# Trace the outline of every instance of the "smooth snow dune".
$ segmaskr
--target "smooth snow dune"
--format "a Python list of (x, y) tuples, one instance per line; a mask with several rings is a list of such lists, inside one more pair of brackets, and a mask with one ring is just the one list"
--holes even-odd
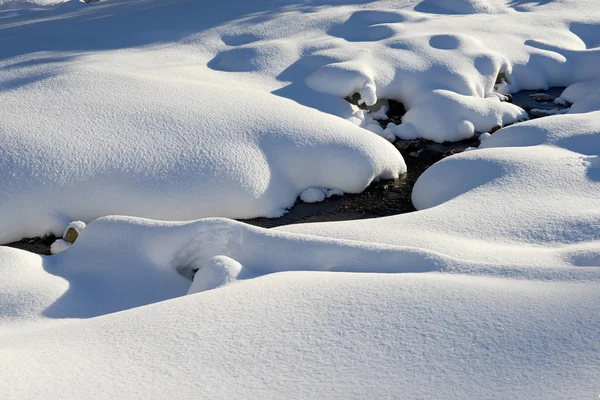
[(62, 296), (69, 289), (69, 282), (62, 278), (44, 271), (43, 258), (38, 255), (15, 249), (0, 246), (0, 275), (1, 279), (0, 302), (0, 326), (10, 325), (39, 320), (45, 310)]
[(40, 331), (24, 332), (0, 339), (1, 394), (3, 399), (75, 398), (98, 399), (230, 398), (342, 399), (355, 398), (510, 399), (592, 398), (597, 394), (599, 347), (598, 317), (600, 300), (596, 283), (555, 283), (459, 276), (400, 274), (394, 275), (292, 272), (272, 275), (207, 292), (89, 320), (74, 321)]
[[(106, 217), (94, 221), (83, 230), (75, 245), (52, 257), (42, 257), (11, 249), (7, 252), (23, 258), (17, 263), (27, 266), (22, 273), (37, 268), (37, 275), (32, 275), (32, 281), (21, 279), (14, 285), (24, 293), (40, 291), (48, 298), (44, 307), (36, 306), (37, 313), (31, 313), (29, 301), (21, 304), (17, 301), (5, 304), (7, 312), (24, 317), (13, 319), (15, 323), (30, 321), (37, 318), (87, 318), (141, 306), (198, 291), (212, 289), (232, 282), (266, 274), (284, 271), (327, 271), (397, 273), (438, 271), (459, 262), (430, 251), (422, 251), (415, 248), (336, 240), (275, 232), (225, 219), (206, 219), (186, 223), (164, 222), (127, 217)], [(17, 267), (7, 265), (9, 273)], [(62, 286), (56, 287), (55, 276)], [(56, 296), (56, 290), (61, 290), (60, 296)]]
[[(0, 193), (0, 243), (50, 231), (59, 233), (70, 220), (90, 220), (104, 215), (119, 214), (174, 220), (186, 220), (212, 216), (243, 218), (281, 215), (304, 189), (314, 187), (333, 188), (348, 192), (361, 192), (372, 180), (394, 178), (407, 170), (401, 155), (386, 141), (345, 121), (269, 94), (179, 79), (141, 71), (135, 76), (108, 66), (98, 67), (93, 61), (81, 60), (68, 67), (82, 70), (46, 79), (43, 84), (1, 92), (0, 129), (0, 169), (4, 177)], [(82, 102), (73, 97), (73, 90), (86, 97)]]

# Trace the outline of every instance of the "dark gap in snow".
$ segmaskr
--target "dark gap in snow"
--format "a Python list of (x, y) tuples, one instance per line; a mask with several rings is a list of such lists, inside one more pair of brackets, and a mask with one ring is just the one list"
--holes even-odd
[(379, 110), (384, 106), (388, 109), (386, 113), (388, 119), (382, 120), (377, 119), (381, 126), (385, 129), (388, 123), (392, 122), (396, 124), (400, 124), (402, 118), (406, 112), (404, 105), (400, 102), (392, 99), (381, 99), (377, 101), (377, 103), (371, 106), (367, 106), (365, 103), (360, 101), (361, 97), (359, 93), (354, 93), (353, 95), (345, 98), (345, 100), (354, 105), (358, 106), (360, 109), (367, 110), (371, 113), (374, 113)]
[(366, 190), (359, 194), (346, 194), (341, 197), (333, 197), (318, 203), (304, 203), (298, 200), (288, 213), (279, 218), (258, 218), (241, 221), (246, 223), (262, 227), (268, 228), (297, 223), (340, 221), (381, 217), (412, 212), (416, 211), (411, 200), (412, 189), (417, 179), (429, 166), (450, 155), (463, 151), (468, 147), (478, 146), (479, 140), (475, 138), (464, 141), (440, 144), (420, 139), (410, 141), (398, 140), (394, 143), (404, 158), (407, 165), (407, 173), (395, 180), (374, 182)]
[[(298, 200), (287, 214), (279, 218), (259, 218), (241, 221), (254, 225), (268, 228), (297, 223), (325, 222), (372, 218), (401, 214), (416, 211), (411, 200), (412, 189), (416, 181), (425, 170), (438, 161), (453, 154), (459, 153), (470, 147), (478, 147), (480, 142), (477, 136), (470, 139), (454, 143), (445, 143), (441, 144), (421, 139), (407, 141), (397, 139), (394, 143), (404, 158), (407, 165), (407, 173), (396, 180), (375, 182), (360, 194), (347, 194), (342, 197), (333, 197), (318, 203), (305, 203)], [(564, 88), (552, 88), (548, 90), (531, 90), (518, 92), (507, 97), (512, 103), (521, 107), (529, 113), (531, 118), (537, 118), (530, 111), (538, 109), (548, 110), (559, 109), (567, 109), (566, 105), (553, 104), (553, 100), (559, 97)], [(387, 116), (390, 120), (377, 120), (384, 129), (390, 121), (399, 125), (406, 110), (402, 104), (393, 100), (381, 100), (371, 108), (359, 103), (360, 94), (356, 93), (346, 98), (347, 101), (365, 110), (374, 111), (378, 110), (384, 101), (388, 108)], [(503, 127), (499, 126), (492, 130), (492, 134)], [(533, 96), (542, 93), (546, 96)], [(498, 79), (504, 79), (503, 73)]]
[(11, 247), (28, 251), (33, 253), (45, 255), (50, 255), (50, 247), (58, 238), (52, 234), (50, 234), (42, 237), (28, 238), (21, 239), (20, 241), (10, 243), (5, 245)]

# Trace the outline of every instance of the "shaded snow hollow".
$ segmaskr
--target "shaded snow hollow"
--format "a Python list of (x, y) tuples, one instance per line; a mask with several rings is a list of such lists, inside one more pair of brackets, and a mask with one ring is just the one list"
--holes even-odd
[[(468, 398), (577, 399), (597, 397), (600, 378), (600, 145), (599, 38), (600, 13), (595, 0), (561, 1), (443, 0), (358, 2), (350, 0), (219, 2), (107, 0), (92, 6), (71, 2), (51, 8), (4, 1), (0, 11), (0, 87), (0, 241), (48, 232), (62, 233), (70, 221), (83, 219), (77, 241), (56, 256), (44, 257), (0, 246), (0, 399), (77, 398), (259, 398)], [(573, 105), (568, 113), (512, 125), (486, 138), (477, 149), (446, 158), (425, 171), (414, 187), (413, 201), (419, 212), (370, 220), (294, 225), (267, 230), (219, 217), (183, 222), (143, 219), (188, 220), (209, 216), (245, 217), (281, 214), (304, 190), (309, 200), (326, 195), (324, 187), (358, 193), (374, 179), (395, 177), (406, 169), (402, 158), (388, 141), (364, 129), (372, 117), (342, 99), (358, 91), (367, 104), (385, 97), (403, 102), (408, 111), (401, 125), (390, 128), (396, 136), (454, 140), (523, 118), (522, 110), (501, 101), (492, 88), (500, 70), (509, 78), (502, 91), (571, 85), (560, 97)]]

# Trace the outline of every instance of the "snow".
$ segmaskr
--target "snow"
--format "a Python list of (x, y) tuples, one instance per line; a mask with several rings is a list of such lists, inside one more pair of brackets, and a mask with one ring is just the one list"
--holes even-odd
[[(203, 2), (144, 0), (108, 0), (92, 5), (69, 2), (55, 6), (9, 1), (0, 5), (0, 174), (0, 242), (75, 228), (81, 233), (70, 247), (59, 238), (48, 257), (0, 246), (0, 399), (76, 398), (266, 398), (597, 398), (600, 378), (600, 227), (600, 92), (598, 88), (600, 13), (595, 1), (424, 0), (359, 2), (350, 0), (223, 2), (206, 7)], [(291, 225), (266, 230), (221, 217), (279, 216), (301, 196), (310, 200), (361, 191), (373, 180), (398, 177), (407, 167), (388, 137), (425, 138), (443, 143), (504, 126), (482, 140), (479, 148), (443, 159), (421, 174), (411, 194), (417, 212), (369, 220)], [(519, 123), (527, 114), (493, 89), (500, 73), (505, 74), (504, 92), (569, 85), (559, 98), (572, 105), (566, 113)], [(371, 113), (343, 100), (357, 92), (367, 107), (393, 98), (408, 109), (401, 124), (381, 129)]]
[[(0, 236), (0, 243), (50, 232), (59, 234), (70, 220), (88, 221), (104, 215), (117, 214), (172, 220), (217, 216), (241, 218), (281, 216), (303, 190), (312, 187), (337, 187), (346, 192), (361, 192), (372, 180), (392, 178), (406, 170), (395, 149), (362, 130), (350, 127), (335, 116), (349, 120), (387, 140), (425, 138), (439, 142), (461, 140), (527, 118), (525, 111), (501, 99), (493, 87), (500, 72), (506, 77), (505, 91), (566, 85), (598, 77), (594, 14), (593, 2), (564, 3), (552, 1), (535, 8), (498, 1), (466, 0), (449, 4), (438, 1), (357, 4), (340, 0), (334, 8), (295, 4), (292, 0), (281, 0), (270, 6), (263, 2), (233, 6), (220, 5), (207, 15), (202, 4), (145, 0), (140, 2), (107, 0), (95, 5), (72, 2), (30, 10), (23, 2), (5, 2), (3, 24), (6, 35), (20, 39), (4, 42), (1, 52), (0, 135), (3, 143), (0, 170), (8, 178), (0, 191), (0, 201), (8, 212), (0, 212), (0, 224), (10, 228)], [(408, 108), (401, 125), (390, 124), (385, 131), (342, 98), (359, 92), (363, 104), (372, 105), (380, 99), (395, 99)], [(336, 151), (318, 152), (328, 142)], [(268, 18), (255, 16), (267, 9), (272, 10)], [(154, 19), (161, 19), (161, 29), (155, 29)]]
[(376, 120), (387, 120), (389, 119), (387, 115), (389, 108), (388, 106), (382, 105), (380, 108), (375, 111), (370, 113), (371, 118), (375, 119)]
[(344, 192), (342, 190), (334, 188), (335, 189), (330, 189), (326, 191), (326, 197), (328, 198), (336, 196), (343, 196), (344, 194)]
[(67, 225), (64, 231), (62, 236), (64, 237), (67, 233), (67, 232), (70, 228), (74, 228), (80, 233), (86, 227), (86, 223), (82, 221), (73, 221), (68, 224)]
[(536, 115), (546, 116), (553, 115), (565, 114), (570, 110), (566, 109), (541, 109), (535, 108), (531, 110), (530, 109), (531, 114)]
[(0, 359), (7, 380), (0, 381), (0, 390), (9, 398), (178, 398), (233, 398), (321, 398), (325, 392), (332, 398), (468, 398), (476, 394), (478, 398), (585, 398), (597, 391), (597, 353), (588, 351), (598, 344), (592, 311), (598, 313), (596, 286), (584, 283), (527, 282), (466, 276), (347, 274), (319, 273), (278, 273), (220, 289), (93, 319), (75, 321), (39, 332), (28, 332), (11, 338), (11, 346)]
[(598, 92), (600, 92), (600, 79), (595, 79), (597, 80), (578, 82), (569, 86), (563, 92), (559, 98), (555, 99), (555, 103), (560, 104), (572, 104), (569, 110), (569, 113), (585, 113), (600, 110), (600, 96)]
[(491, 135), (489, 132), (484, 132), (480, 134), (478, 138), (480, 142), (482, 142), (492, 136)]
[(326, 192), (318, 188), (310, 188), (305, 190), (301, 193), (300, 198), (303, 202), (308, 203), (313, 203), (320, 202), (324, 200), (326, 196)]
[[(253, 90), (206, 83), (202, 74), (193, 80), (181, 79), (167, 65), (161, 70), (162, 51), (152, 55), (135, 53), (127, 57), (110, 54), (84, 56), (70, 63), (68, 75), (45, 78), (43, 86), (27, 85), (0, 93), (0, 136), (5, 145), (0, 150), (0, 171), (6, 177), (0, 190), (0, 201), (2, 205), (0, 243), (51, 231), (59, 235), (70, 220), (89, 221), (102, 215), (121, 214), (172, 220), (184, 220), (214, 216), (241, 218), (281, 216), (302, 191), (310, 187), (335, 187), (347, 192), (361, 192), (372, 180), (393, 178), (407, 170), (402, 158), (390, 143), (338, 118), (310, 109), (283, 98)], [(20, 68), (2, 75), (5, 82), (22, 73)], [(141, 65), (152, 65), (148, 72)], [(265, 114), (264, 109), (278, 111)], [(40, 118), (29, 118), (33, 112)]]
[(215, 256), (202, 265), (198, 265), (198, 271), (194, 274), (193, 281), (187, 294), (191, 294), (198, 293), (220, 287), (222, 287), (234, 282), (241, 277), (240, 275), (242, 271), (243, 267), (240, 263), (226, 256)]
[(57, 239), (50, 247), (50, 252), (53, 254), (57, 254), (66, 250), (69, 249), (72, 244), (62, 239)]

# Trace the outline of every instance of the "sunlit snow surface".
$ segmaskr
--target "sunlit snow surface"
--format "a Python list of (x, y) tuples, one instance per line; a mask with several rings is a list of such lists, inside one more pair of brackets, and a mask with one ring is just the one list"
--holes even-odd
[[(460, 398), (585, 399), (600, 396), (600, 26), (597, 1), (444, 0), (363, 2), (347, 0), (287, 1), (112, 1), (89, 5), (72, 1), (54, 7), (14, 1), (1, 3), (0, 16), (0, 242), (52, 231), (59, 234), (75, 219), (87, 222), (75, 244), (50, 258), (0, 246), (0, 399), (316, 398)], [(210, 217), (279, 216), (301, 193), (360, 192), (374, 179), (395, 177), (406, 169), (402, 158), (387, 140), (364, 129), (372, 120), (342, 98), (358, 91), (367, 105), (388, 97), (403, 102), (408, 111), (401, 125), (389, 127), (381, 136), (423, 137), (438, 141), (456, 140), (525, 118), (523, 110), (499, 100), (493, 86), (500, 71), (508, 78), (502, 92), (570, 85), (559, 99), (573, 105), (567, 114), (528, 121), (495, 132), (476, 149), (444, 159), (422, 174), (412, 193), (417, 213), (371, 220), (285, 226), (271, 231), (216, 217), (183, 223), (141, 219), (186, 220)]]

